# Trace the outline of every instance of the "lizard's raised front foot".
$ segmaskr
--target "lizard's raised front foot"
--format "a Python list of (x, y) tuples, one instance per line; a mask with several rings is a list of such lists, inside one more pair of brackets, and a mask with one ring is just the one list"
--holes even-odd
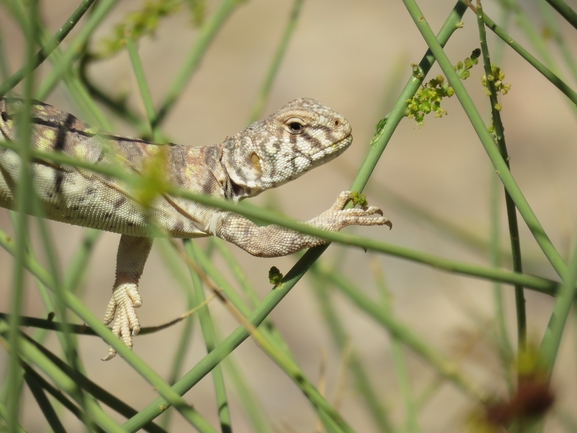
[[(139, 320), (134, 309), (140, 307), (142, 303), (138, 290), (137, 285), (133, 283), (122, 283), (114, 289), (112, 297), (109, 303), (103, 320), (104, 324), (108, 325), (114, 320), (112, 331), (116, 336), (120, 337), (129, 348), (133, 347), (132, 337), (138, 334), (140, 330), (140, 325)], [(112, 359), (116, 356), (116, 351), (109, 345), (107, 356), (101, 359), (105, 361)]]
[(323, 228), (334, 231), (339, 231), (343, 228), (352, 225), (368, 226), (379, 225), (386, 225), (392, 229), (392, 224), (390, 220), (384, 217), (382, 210), (374, 206), (368, 206), (359, 208), (353, 207), (354, 208), (343, 209), (344, 205), (355, 195), (350, 191), (342, 191), (337, 198), (337, 199), (330, 209), (321, 214), (318, 218)]

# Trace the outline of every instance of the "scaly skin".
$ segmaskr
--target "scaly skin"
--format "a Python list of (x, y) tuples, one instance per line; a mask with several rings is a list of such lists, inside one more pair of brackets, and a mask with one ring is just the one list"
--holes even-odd
[[(95, 164), (117, 164), (129, 172), (138, 174), (146, 171), (146, 164), (161, 151), (166, 152), (162, 161), (165, 181), (183, 189), (237, 202), (295, 179), (308, 171), (337, 157), (352, 143), (351, 127), (346, 119), (333, 110), (310, 98), (301, 98), (288, 103), (274, 114), (257, 122), (218, 145), (195, 147), (172, 145), (162, 147), (142, 140), (99, 132), (73, 116), (47, 104), (35, 102), (32, 114), (32, 142), (35, 149), (60, 153)], [(114, 321), (113, 332), (132, 348), (132, 336), (138, 333), (140, 325), (134, 309), (141, 306), (138, 283), (152, 245), (150, 225), (154, 225), (174, 238), (194, 238), (214, 235), (233, 243), (257, 257), (277, 257), (322, 244), (323, 240), (274, 225), (258, 226), (238, 214), (217, 210), (188, 200), (159, 193), (147, 206), (140, 203), (134, 188), (117, 179), (86, 170), (35, 159), (31, 165), (34, 188), (44, 207), (44, 215), (49, 219), (121, 234), (113, 294), (104, 318), (106, 325)], [(0, 207), (14, 209), (14, 196), (21, 163), (17, 153), (1, 146), (1, 141), (16, 141), (14, 120), (22, 100), (7, 98), (0, 101)], [(377, 207), (342, 209), (351, 194), (346, 191), (341, 193), (332, 208), (306, 223), (319, 228), (336, 231), (350, 225), (391, 225)], [(110, 347), (105, 360), (115, 357), (115, 351)]]

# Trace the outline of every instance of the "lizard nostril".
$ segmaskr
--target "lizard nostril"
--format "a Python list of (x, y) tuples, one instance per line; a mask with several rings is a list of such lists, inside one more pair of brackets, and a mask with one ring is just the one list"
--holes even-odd
[(334, 126), (337, 127), (341, 124), (340, 123), (338, 119), (337, 118), (334, 122)]

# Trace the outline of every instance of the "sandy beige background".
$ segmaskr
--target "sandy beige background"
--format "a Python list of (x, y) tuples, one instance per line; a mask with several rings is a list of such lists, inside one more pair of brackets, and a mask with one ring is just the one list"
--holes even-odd
[[(366, 151), (377, 121), (390, 111), (385, 96), (397, 94), (411, 74), (409, 64), (420, 60), (426, 47), (401, 2), (324, 0), (308, 0), (267, 104), (266, 113), (274, 111), (289, 100), (303, 96), (314, 97), (344, 114), (353, 126), (355, 143), (341, 158), (289, 184), (251, 200), (258, 205), (274, 202), (278, 209), (295, 218), (308, 219), (327, 209), (341, 190), (347, 189)], [(424, 220), (409, 218), (387, 199), (382, 184), (426, 210), (488, 239), (488, 188), (491, 172), (486, 154), (454, 97), (444, 105), (450, 114), (442, 119), (427, 118), (424, 128), (407, 119), (398, 128), (375, 171), (368, 192), (369, 202), (382, 208), (395, 225), (392, 231), (375, 228), (350, 230), (358, 234), (455, 259), (487, 265), (487, 258), (464, 248)], [(566, 257), (573, 242), (577, 204), (575, 193), (577, 151), (575, 114), (557, 90), (508, 49), (502, 66), (513, 89), (502, 101), (507, 140), (515, 177), (556, 247)], [(196, 146), (217, 143), (243, 128), (289, 14), (292, 1), (251, 0), (240, 6), (223, 28), (163, 128), (176, 143)], [(473, 342), (485, 329), (493, 311), (491, 283), (455, 276), (395, 258), (375, 255), (387, 275), (397, 315), (443, 352), (454, 355), (456, 336), (467, 332)], [(322, 322), (307, 279), (302, 280), (271, 316), (288, 342), (300, 366), (316, 384), (323, 352), (327, 354), (328, 393), (332, 400), (342, 362)], [(272, 423), (281, 432), (314, 431), (315, 414), (299, 391), (250, 340), (234, 353)], [(337, 294), (337, 303), (351, 336), (351, 342), (371, 374), (377, 390), (390, 407), (396, 425), (404, 418), (398, 386), (393, 374), (388, 335)], [(159, 102), (196, 37), (185, 14), (165, 20), (154, 38), (141, 42), (140, 52), (153, 97)], [(141, 408), (157, 397), (155, 392), (119, 358), (107, 363), (98, 360), (106, 353), (106, 345), (95, 337), (80, 338), (80, 351), (89, 376), (136, 408)], [(144, 303), (138, 313), (144, 327), (164, 323), (184, 312), (185, 301), (157, 251), (153, 250), (140, 285)], [(102, 316), (110, 295), (118, 236), (105, 232), (97, 244), (85, 281), (85, 304), (98, 316)], [(472, 403), (451, 385), (445, 385), (423, 410), (419, 419), (424, 432), (459, 432)], [(577, 395), (573, 322), (569, 323), (554, 379), (559, 409), (571, 409)], [(89, 70), (95, 81), (111, 92), (129, 92), (134, 107), (139, 107), (138, 94), (127, 56), (122, 54)], [(179, 334), (179, 325), (158, 334), (137, 338), (135, 350), (161, 375), (166, 376)], [(490, 391), (501, 391), (504, 384), (493, 347), (482, 345), (463, 359), (464, 368)], [(261, 297), (270, 289), (266, 272), (273, 265), (287, 272), (297, 258), (259, 259), (231, 247)], [(446, 50), (454, 62), (467, 57), (479, 43), (474, 15), (467, 12), (464, 28), (454, 35)], [(553, 305), (549, 297), (527, 292), (527, 305), (530, 336), (539, 342)], [(369, 295), (376, 296), (369, 260), (372, 255), (351, 249), (344, 271)], [(358, 433), (376, 431), (349, 380), (341, 412)], [(0, 8), (0, 27), (13, 71), (21, 66), (24, 47), (22, 36), (4, 10)], [(65, 267), (82, 238), (81, 228), (51, 223), (61, 264)], [(216, 426), (212, 381), (207, 377), (185, 397)], [(52, 33), (75, 8), (77, 1), (42, 2), (43, 14)], [(536, 265), (526, 271), (549, 277), (554, 276), (525, 227), (521, 224), (523, 249)], [(414, 354), (406, 352), (415, 394), (419, 395), (435, 376)], [(0, 311), (8, 311), (13, 259), (0, 250)], [(423, 12), (434, 30), (439, 29), (454, 1), (422, 1)], [(24, 426), (31, 432), (45, 431), (42, 417), (31, 398), (26, 400)], [(41, 316), (43, 309), (31, 277), (27, 285), (25, 314)], [(97, 33), (103, 36), (125, 13), (138, 7), (139, 1), (123, 1)], [(62, 86), (46, 101), (83, 117)], [(216, 302), (210, 307), (224, 335), (236, 327), (234, 319)], [(234, 432), (250, 432), (250, 428), (230, 387)], [(197, 328), (185, 368), (194, 365), (206, 352)], [(465, 85), (483, 107), (479, 65)], [(515, 329), (512, 291), (507, 288), (507, 305), (511, 332)], [(0, 228), (13, 234), (7, 211), (0, 209)], [(177, 414), (170, 431), (192, 431)], [(528, 14), (540, 26), (536, 6), (530, 1)], [(499, 15), (493, 2), (486, 1), (486, 11), (496, 19)], [(333, 245), (322, 260), (327, 264), (340, 247)], [(575, 40), (575, 29), (561, 26), (568, 40)], [(129, 133), (125, 126), (111, 117), (116, 132)], [(70, 431), (82, 431), (75, 421), (69, 418)], [(560, 431), (553, 421), (547, 431)], [(5, 365), (6, 355), (0, 352), (0, 365)], [(56, 338), (51, 336), (51, 347), (57, 348)], [(217, 2), (208, 2), (211, 12)], [(38, 232), (32, 222), (32, 237)], [(399, 69), (402, 79), (394, 81)]]

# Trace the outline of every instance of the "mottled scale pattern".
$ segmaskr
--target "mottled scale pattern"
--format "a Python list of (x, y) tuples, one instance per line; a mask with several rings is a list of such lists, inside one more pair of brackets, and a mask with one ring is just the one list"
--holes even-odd
[[(160, 157), (165, 181), (183, 189), (237, 202), (288, 182), (340, 155), (352, 144), (351, 127), (344, 117), (314, 99), (302, 98), (290, 102), (270, 116), (256, 122), (237, 134), (226, 138), (221, 144), (202, 147), (173, 145), (161, 146), (138, 139), (110, 134), (91, 127), (72, 115), (45, 103), (34, 101), (31, 117), (33, 147), (39, 150), (58, 153), (95, 164), (112, 164), (132, 174), (144, 174), (151, 162)], [(113, 294), (104, 319), (107, 324), (114, 321), (113, 330), (130, 348), (140, 325), (134, 309), (142, 304), (138, 290), (138, 284), (152, 244), (150, 226), (155, 225), (173, 237), (188, 238), (214, 235), (233, 243), (253, 255), (263, 257), (277, 257), (322, 244), (323, 240), (273, 225), (262, 227), (237, 214), (213, 209), (185, 199), (158, 194), (146, 206), (140, 203), (134, 185), (128, 185), (117, 179), (86, 170), (36, 158), (31, 163), (34, 188), (44, 207), (44, 215), (49, 219), (121, 234)], [(23, 106), (22, 100), (15, 98), (0, 99), (0, 207), (13, 209), (21, 163), (17, 153), (2, 146), (2, 141), (18, 142), (15, 123)], [(346, 191), (340, 194), (331, 208), (307, 223), (319, 228), (336, 231), (350, 225), (391, 225), (377, 207), (342, 209), (351, 194)], [(114, 357), (115, 351), (110, 347), (106, 360)]]

